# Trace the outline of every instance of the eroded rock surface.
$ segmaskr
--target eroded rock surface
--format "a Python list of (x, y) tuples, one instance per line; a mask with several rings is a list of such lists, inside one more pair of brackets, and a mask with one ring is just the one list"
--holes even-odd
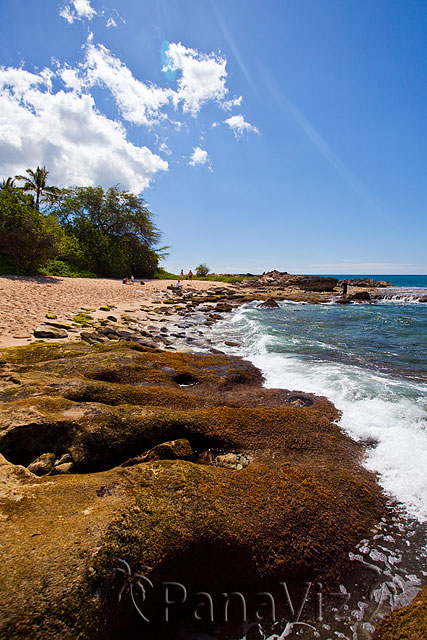
[[(1, 486), (7, 487), (0, 500), (1, 569), (0, 629), (3, 637), (40, 639), (73, 638), (103, 639), (141, 637), (140, 620), (128, 594), (118, 601), (116, 566), (119, 560), (127, 562), (132, 572), (144, 572), (156, 586), (167, 580), (179, 580), (190, 589), (212, 592), (255, 588), (289, 579), (296, 586), (308, 580), (330, 580), (346, 567), (348, 553), (380, 517), (384, 503), (373, 475), (359, 465), (363, 448), (343, 434), (335, 422), (339, 413), (325, 398), (283, 390), (263, 389), (260, 371), (238, 357), (145, 351), (142, 345), (128, 343), (92, 345), (72, 342), (65, 345), (35, 345), (4, 351), (0, 355), (11, 374), (19, 376), (20, 385), (4, 382), (0, 388), (0, 418)], [(66, 472), (37, 477), (24, 467), (49, 450), (61, 465), (72, 464)], [(159, 599), (147, 597), (145, 612), (154, 620), (159, 609)], [(155, 631), (144, 629), (147, 639)]]

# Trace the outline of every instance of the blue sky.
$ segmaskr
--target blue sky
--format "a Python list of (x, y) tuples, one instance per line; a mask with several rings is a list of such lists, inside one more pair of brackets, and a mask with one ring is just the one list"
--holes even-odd
[(0, 178), (45, 164), (53, 185), (116, 184), (142, 194), (172, 250), (164, 266), (174, 271), (187, 270), (205, 261), (216, 272), (260, 272), (275, 268), (297, 273), (427, 273), (427, 2), (420, 0), (268, 0), (259, 3), (241, 0), (62, 0), (17, 0), (3, 4), (0, 52)]

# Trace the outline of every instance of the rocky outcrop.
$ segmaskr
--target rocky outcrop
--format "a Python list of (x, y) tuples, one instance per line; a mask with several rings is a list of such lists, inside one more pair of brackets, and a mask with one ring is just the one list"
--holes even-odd
[(390, 287), (394, 285), (386, 281), (377, 281), (371, 278), (357, 278), (355, 279), (346, 279), (345, 282), (347, 282), (349, 286), (366, 287), (375, 288)]
[(285, 272), (274, 271), (263, 274), (259, 280), (258, 283), (265, 286), (284, 287), (296, 287), (305, 291), (322, 292), (333, 291), (338, 283), (338, 278), (329, 277), (300, 275), (291, 275)]
[[(151, 621), (159, 614), (161, 583), (176, 579), (193, 591), (219, 592), (256, 590), (288, 579), (296, 589), (313, 579), (328, 582), (346, 567), (348, 552), (370, 529), (382, 514), (383, 500), (373, 475), (360, 465), (363, 447), (345, 436), (335, 422), (339, 413), (325, 398), (282, 390), (263, 388), (261, 374), (253, 365), (236, 357), (147, 351), (135, 343), (33, 345), (0, 353), (13, 373), (19, 372), (21, 384), (5, 387), (1, 393), (0, 422), (0, 472), (8, 489), (0, 503), (1, 583), (0, 615), (2, 636), (12, 639), (99, 639), (153, 637), (162, 624), (141, 628), (142, 621), (122, 580), (145, 574), (155, 587), (144, 603), (144, 611)], [(24, 468), (48, 450), (59, 462), (50, 475), (37, 477)], [(67, 473), (54, 473), (63, 464), (72, 464)], [(116, 570), (128, 566), (130, 574)]]
[(385, 616), (377, 626), (372, 640), (424, 640), (427, 636), (427, 586), (422, 589), (418, 595), (410, 605), (400, 608)]

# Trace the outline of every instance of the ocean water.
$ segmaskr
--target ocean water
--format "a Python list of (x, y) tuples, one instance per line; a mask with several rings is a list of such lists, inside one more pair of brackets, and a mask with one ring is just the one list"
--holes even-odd
[[(278, 387), (323, 395), (329, 398), (341, 412), (340, 425), (349, 436), (367, 444), (364, 465), (377, 474), (379, 483), (390, 500), (390, 519), (379, 522), (370, 539), (361, 541), (350, 557), (355, 563), (355, 571), (338, 589), (350, 595), (346, 615), (335, 617), (325, 625), (312, 624), (311, 629), (284, 625), (274, 633), (259, 628), (257, 637), (271, 639), (293, 636), (328, 639), (369, 640), (379, 618), (393, 608), (409, 603), (426, 580), (427, 482), (427, 304), (417, 302), (421, 296), (427, 296), (427, 276), (374, 276), (373, 277), (392, 281), (396, 294), (376, 304), (335, 305), (331, 304), (314, 305), (283, 302), (278, 309), (260, 309), (255, 302), (245, 305), (214, 326), (209, 335), (217, 347), (227, 352), (240, 355), (253, 362), (263, 373), (266, 387)], [(375, 588), (368, 588), (361, 574), (368, 567), (377, 581)], [(224, 340), (237, 341), (240, 347), (224, 347)]]

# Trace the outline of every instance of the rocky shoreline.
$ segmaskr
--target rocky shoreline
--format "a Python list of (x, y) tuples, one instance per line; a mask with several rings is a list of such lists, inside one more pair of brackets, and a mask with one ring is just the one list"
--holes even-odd
[[(244, 592), (251, 603), (258, 591), (273, 590), (284, 580), (300, 596), (308, 581), (336, 587), (336, 581), (348, 568), (348, 554), (384, 514), (384, 499), (373, 475), (361, 466), (364, 448), (345, 435), (335, 423), (339, 413), (327, 399), (291, 391), (263, 388), (261, 372), (240, 358), (224, 355), (199, 332), (246, 301), (294, 299), (303, 302), (329, 302), (337, 291), (308, 291), (294, 285), (284, 288), (261, 283), (198, 291), (170, 289), (144, 304), (117, 314), (112, 304), (96, 310), (88, 308), (64, 318), (46, 318), (45, 329), (67, 331), (22, 347), (1, 350), (0, 405), (0, 525), (2, 541), (0, 633), (12, 639), (100, 638), (175, 637), (176, 628), (164, 623), (161, 584), (179, 580), (192, 592)], [(140, 591), (138, 603), (151, 623), (143, 622), (129, 589), (137, 574), (155, 586), (144, 601)]]

